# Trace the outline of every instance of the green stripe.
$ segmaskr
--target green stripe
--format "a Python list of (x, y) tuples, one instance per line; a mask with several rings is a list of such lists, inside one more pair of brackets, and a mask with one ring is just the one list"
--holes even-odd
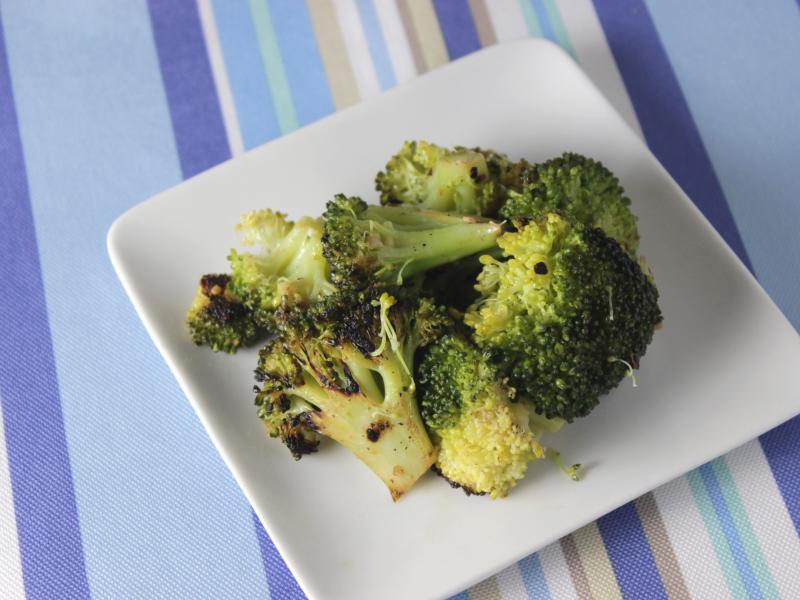
[(530, 35), (534, 37), (542, 37), (542, 31), (537, 17), (533, 8), (528, 0), (519, 0), (519, 4), (528, 28)]
[(696, 469), (686, 475), (687, 480), (702, 518), (727, 582), (730, 592), (734, 598), (747, 598), (747, 594), (730, 551), (728, 544), (700, 474)]
[(559, 45), (573, 57), (577, 61), (577, 57), (568, 35), (559, 11), (554, 0), (542, 0), (554, 35)]
[(717, 478), (727, 505), (745, 549), (750, 564), (755, 573), (759, 586), (767, 598), (778, 598), (779, 596), (776, 585), (769, 569), (739, 495), (727, 464), (724, 458), (718, 458), (710, 463)]
[(274, 103), (279, 129), (283, 135), (299, 127), (292, 97), (267, 2), (267, 0), (250, 0), (249, 4), (268, 83)]

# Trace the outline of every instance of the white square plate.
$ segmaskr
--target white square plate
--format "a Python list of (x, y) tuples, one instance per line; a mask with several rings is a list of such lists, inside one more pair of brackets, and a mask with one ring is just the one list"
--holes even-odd
[[(135, 307), (218, 448), (304, 590), (313, 598), (435, 598), (455, 593), (663, 483), (751, 439), (800, 412), (800, 338), (765, 293), (639, 139), (568, 56), (548, 41), (527, 40), (484, 50), (217, 167), (128, 211), (109, 232), (109, 250), (115, 267)], [(405, 139), (423, 138), (441, 144), (481, 145), (537, 161), (571, 150), (600, 159), (619, 176), (640, 219), (643, 252), (656, 275), (665, 322), (643, 361), (635, 390), (625, 381), (588, 417), (566, 428), (554, 442), (568, 460), (587, 464), (584, 479), (575, 484), (544, 460), (531, 466), (527, 479), (504, 501), (466, 496), (429, 474), (402, 500), (394, 505), (382, 483), (344, 449), (330, 444), (296, 464), (282, 445), (266, 437), (253, 407), (251, 390), (256, 351), (250, 350), (229, 358), (192, 345), (183, 318), (201, 273), (226, 270), (226, 253), (235, 243), (233, 227), (242, 212), (268, 206), (296, 216), (320, 213), (326, 200), (339, 191), (377, 201), (372, 182), (374, 175)]]

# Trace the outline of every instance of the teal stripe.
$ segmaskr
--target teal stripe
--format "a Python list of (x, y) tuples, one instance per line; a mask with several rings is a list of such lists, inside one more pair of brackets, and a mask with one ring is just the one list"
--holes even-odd
[(714, 472), (736, 528), (742, 541), (742, 543), (761, 590), (767, 598), (775, 598), (779, 597), (776, 585), (762, 552), (761, 548), (745, 510), (725, 459), (722, 457), (712, 461), (711, 465)]
[(568, 35), (559, 11), (554, 0), (541, 0), (545, 10), (556, 42), (577, 61), (577, 57)]
[(269, 9), (266, 0), (250, 0), (250, 8), (267, 80), (275, 107), (279, 128), (282, 134), (292, 131), (298, 127), (297, 117), (292, 96)]
[(696, 469), (685, 475), (709, 537), (731, 593), (734, 598), (747, 598), (748, 596), (738, 571), (720, 523), (702, 479), (700, 471)]
[(524, 17), (530, 35), (534, 37), (543, 37), (542, 30), (534, 9), (529, 0), (519, 0), (519, 5)]

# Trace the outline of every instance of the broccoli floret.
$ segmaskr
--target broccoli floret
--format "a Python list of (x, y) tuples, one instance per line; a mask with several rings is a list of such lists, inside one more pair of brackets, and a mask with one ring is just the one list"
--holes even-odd
[(282, 312), (280, 333), (260, 353), (256, 378), (262, 385), (256, 387), (256, 403), (271, 435), (281, 438), (296, 458), (316, 449), (316, 433), (327, 436), (348, 448), (384, 481), (395, 500), (405, 493), (436, 459), (436, 451), (427, 434), (417, 407), (413, 374), (415, 352), (441, 335), (452, 324), (445, 312), (428, 301), (405, 298), (398, 301), (386, 291), (376, 298), (377, 290), (366, 293), (336, 295), (325, 300), (306, 315), (294, 311)]
[(231, 266), (230, 289), (253, 314), (257, 324), (272, 329), (274, 325), (274, 311), (282, 305), (303, 306), (317, 301), (333, 290), (333, 286), (328, 280), (328, 267), (322, 253), (322, 220), (306, 217), (295, 222), (289, 221), (284, 214), (267, 209), (249, 212), (243, 216), (236, 230), (242, 235), (242, 246), (256, 246), (257, 252), (242, 252), (232, 249), (228, 258)]
[(535, 218), (552, 211), (565, 213), (587, 226), (600, 228), (609, 236), (618, 241), (628, 253), (635, 256), (639, 241), (636, 218), (630, 210), (630, 202), (618, 180), (602, 163), (574, 153), (565, 153), (561, 156), (530, 167), (527, 177), (528, 184), (514, 189), (500, 211), (502, 217), (510, 220)]
[(385, 168), (376, 177), (376, 187), (380, 194), (382, 204), (398, 204), (417, 205), (434, 210), (486, 216), (494, 216), (506, 197), (507, 187), (517, 185), (516, 180), (521, 176), (523, 163), (513, 163), (504, 155), (493, 151), (460, 147), (449, 149), (422, 141), (408, 142), (390, 159)]
[(324, 216), (323, 253), (330, 266), (332, 281), (340, 288), (362, 288), (374, 284), (401, 284), (403, 280), (435, 267), (493, 247), (502, 231), (501, 224), (477, 217), (456, 215), (407, 207), (388, 207), (368, 205), (360, 198), (337, 195), (334, 200), (328, 202)]
[(515, 391), (503, 382), (495, 366), (489, 362), (487, 354), (476, 347), (467, 337), (460, 335), (447, 335), (427, 347), (418, 367), (419, 399), (423, 418), (440, 450), (435, 469), (453, 485), (460, 487), (469, 494), (489, 494), (492, 498), (505, 497), (513, 486), (524, 477), (530, 461), (545, 457), (545, 449), (539, 442), (542, 428), (531, 429), (529, 409), (526, 403), (513, 401)]
[(208, 345), (214, 352), (221, 351), (233, 354), (241, 347), (251, 345), (262, 337), (263, 331), (256, 324), (250, 311), (228, 290), (229, 276), (225, 274), (207, 274), (202, 277), (187, 315), (187, 322), (193, 341), (198, 345)]
[(549, 213), (502, 236), (498, 242), (506, 257), (500, 260), (487, 256), (476, 286), (482, 297), (466, 312), (465, 321), (473, 329), (476, 342), (493, 354), (514, 387), (531, 402), (535, 410), (548, 418), (560, 417), (569, 422), (588, 413), (597, 405), (599, 397), (612, 389), (636, 368), (653, 336), (654, 328), (662, 320), (656, 287), (618, 243), (598, 229), (586, 227), (554, 213)]

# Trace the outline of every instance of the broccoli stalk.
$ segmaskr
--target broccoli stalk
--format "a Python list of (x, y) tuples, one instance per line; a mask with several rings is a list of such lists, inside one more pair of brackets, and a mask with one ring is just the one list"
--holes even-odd
[(230, 289), (253, 314), (254, 318), (262, 327), (273, 328), (275, 311), (282, 305), (305, 306), (319, 300), (334, 289), (328, 278), (328, 266), (322, 254), (322, 220), (305, 217), (295, 222), (288, 221), (284, 214), (265, 209), (251, 212), (243, 216), (236, 230), (242, 235), (242, 246), (256, 246), (257, 252), (242, 252), (232, 249), (228, 258), (231, 266)]
[(222, 351), (233, 355), (240, 347), (251, 345), (263, 336), (263, 330), (255, 322), (251, 313), (229, 290), (230, 276), (223, 274), (207, 274), (202, 277), (187, 315), (187, 323), (193, 341), (198, 345), (207, 345), (215, 352)]
[(662, 318), (657, 302), (658, 293), (650, 278), (621, 246), (600, 229), (587, 227), (555, 213), (546, 214), (526, 224), (517, 223), (518, 231), (507, 233), (497, 241), (504, 255), (501, 259), (481, 257), (484, 264), (476, 288), (482, 295), (468, 310), (464, 320), (473, 329), (476, 342), (493, 356), (514, 387), (530, 402), (536, 412), (548, 418), (559, 417), (569, 422), (590, 412), (599, 403), (599, 397), (612, 389), (637, 366)]
[[(280, 334), (261, 351), (256, 376), (262, 386), (257, 389), (256, 404), (272, 435), (281, 438), (296, 458), (316, 449), (315, 433), (330, 437), (350, 450), (386, 484), (394, 501), (401, 497), (436, 460), (436, 451), (427, 434), (418, 411), (412, 374), (414, 354), (417, 348), (431, 342), (450, 321), (442, 312), (427, 301), (397, 303), (394, 297), (384, 292), (378, 300), (364, 295), (329, 302), (308, 320), (292, 314), (283, 322)], [(320, 314), (327, 322), (320, 322)]]
[(366, 287), (375, 282), (382, 284), (402, 284), (402, 280), (433, 268), (493, 247), (503, 230), (499, 223), (479, 218), (401, 207), (369, 206), (358, 198), (339, 195), (328, 203), (324, 216), (323, 253), (330, 266), (331, 280), (341, 288)]

